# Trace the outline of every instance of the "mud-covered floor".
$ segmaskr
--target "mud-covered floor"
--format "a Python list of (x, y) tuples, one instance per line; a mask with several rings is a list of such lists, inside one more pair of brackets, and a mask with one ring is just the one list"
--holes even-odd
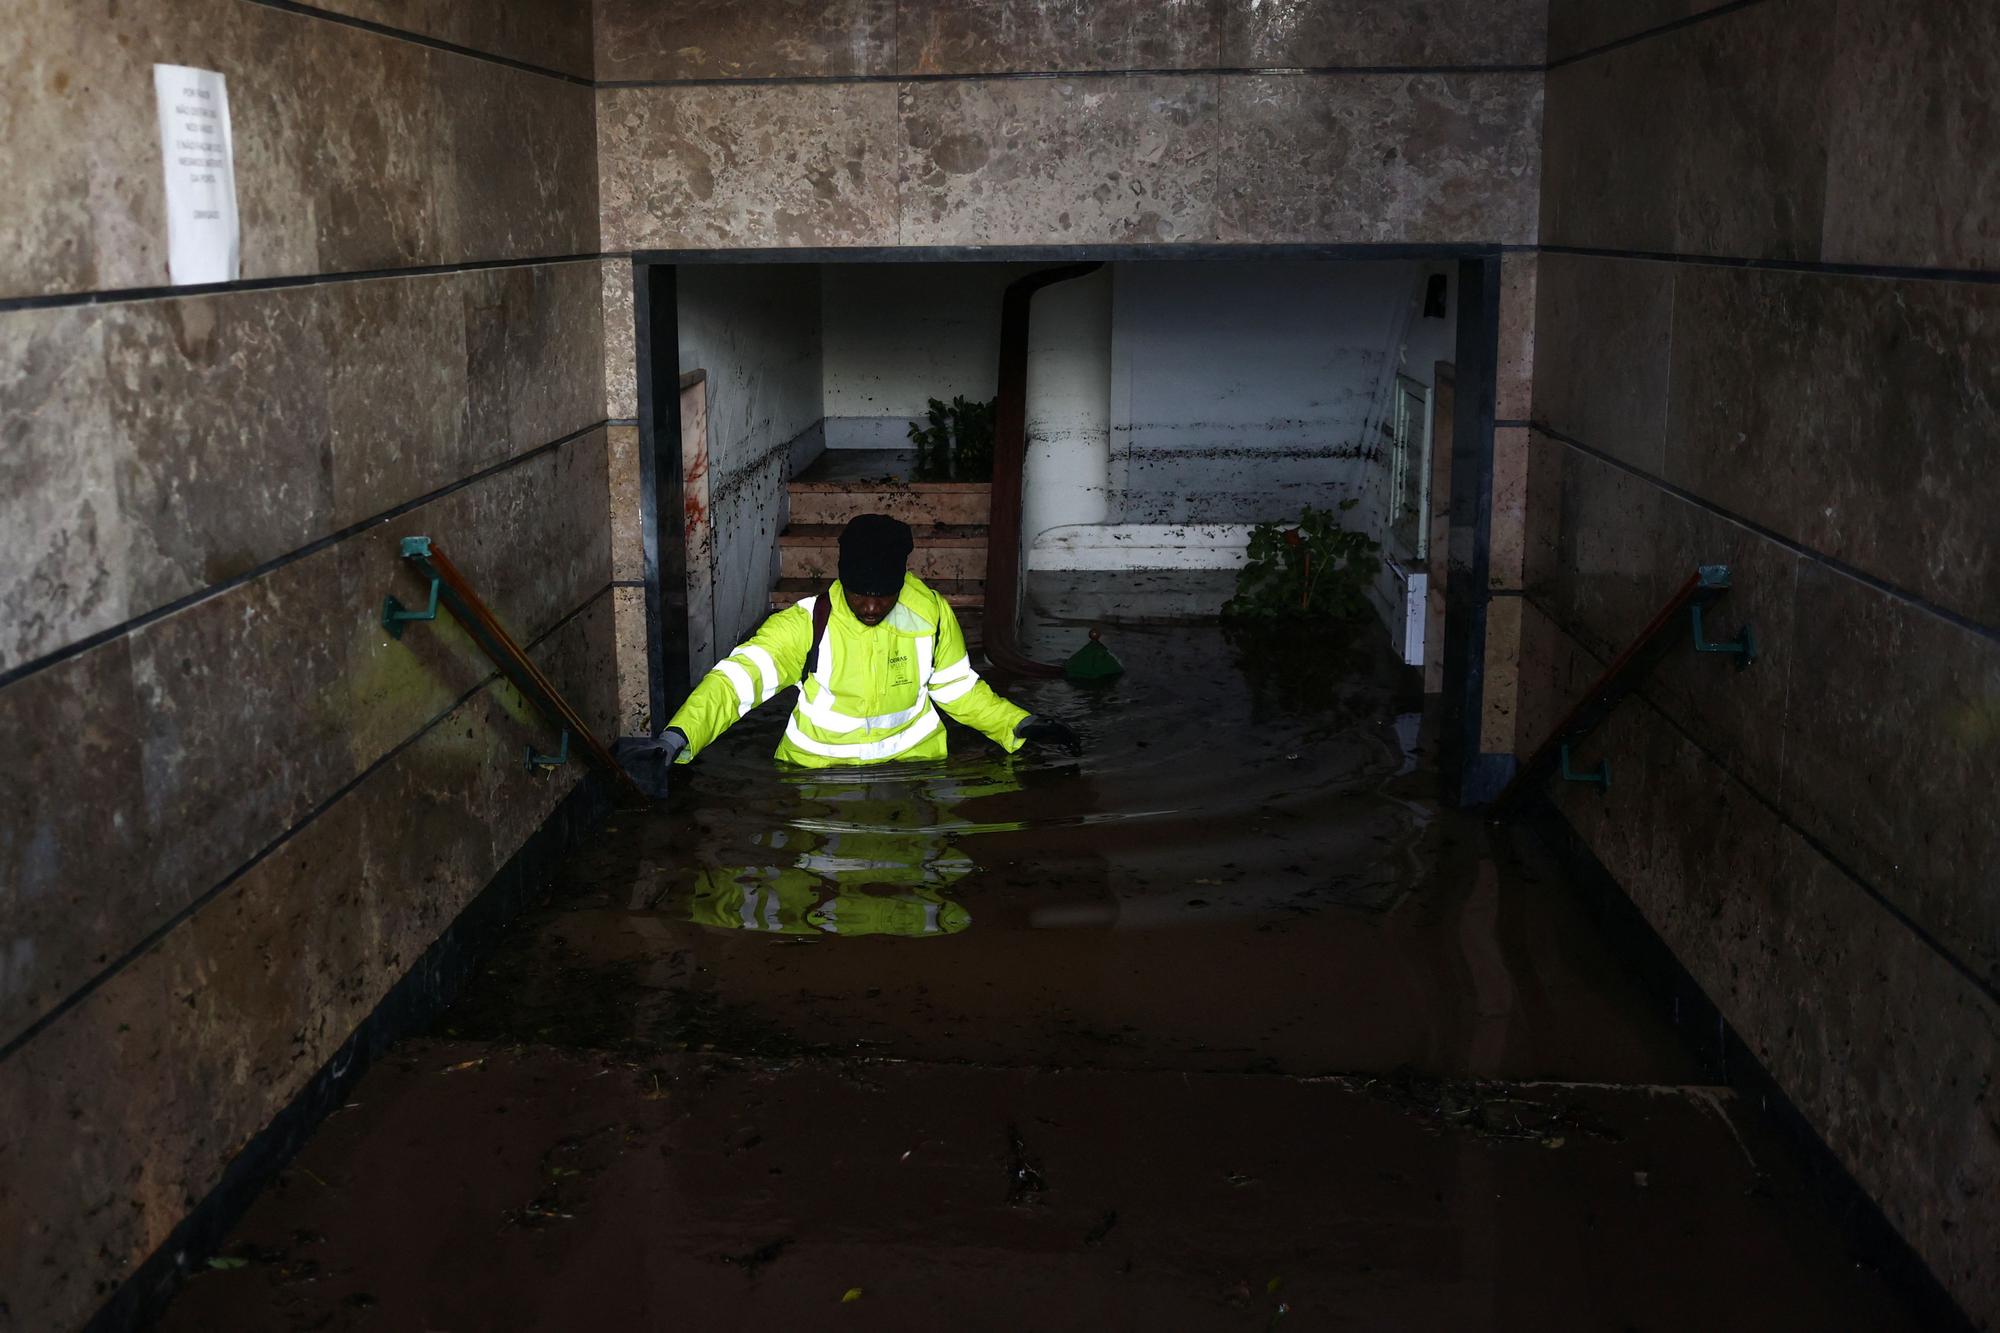
[(1610, 955), (1561, 878), (1527, 845), (1434, 803), (1417, 696), (1378, 632), (1287, 642), (1186, 621), (1208, 601), (1140, 583), (1040, 579), (1036, 638), (1073, 648), (1079, 619), (1102, 620), (1129, 673), (1111, 686), (1021, 685), (1015, 697), (1080, 723), (1087, 754), (1007, 756), (962, 731), (946, 764), (830, 774), (775, 771), (768, 759), (784, 717), (775, 703), (702, 758), (659, 814), (618, 814), (507, 938), (433, 1036), (403, 1044), (367, 1076), (168, 1312), (170, 1329), (1083, 1328), (1897, 1328), (1909, 1323), (1875, 1277), (1849, 1260), (1746, 1108), (1710, 1087)]

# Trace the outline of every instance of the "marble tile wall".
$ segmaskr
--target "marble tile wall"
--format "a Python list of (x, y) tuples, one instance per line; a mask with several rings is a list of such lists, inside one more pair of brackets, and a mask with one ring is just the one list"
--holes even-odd
[[(0, 52), (21, 76), (0, 99), (6, 141), (64, 146), (17, 156), (0, 219), (0, 653), (0, 731), (12, 756), (0, 788), (0, 1110), (18, 1143), (64, 1143), (60, 1153), (0, 1152), (0, 1290), (20, 1327), (78, 1327), (211, 1187), (236, 1151), (287, 1102), (576, 780), (574, 766), (539, 782), (520, 770), (521, 745), (551, 740), (447, 616), (391, 641), (377, 623), (384, 594), (422, 601), (396, 550), (403, 534), (431, 533), (595, 720), (613, 732), (618, 710), (604, 317), (588, 11), (566, 0), (463, 4), (331, 0), (332, 17), (231, 0), (21, 0), (0, 27)], [(239, 175), (244, 285), (198, 295), (147, 295), (167, 281), (150, 71), (157, 60), (227, 73)], [(576, 76), (541, 74), (371, 29), (377, 23)]]
[(847, 0), (828, 6), (599, 0), (596, 60), (600, 78), (646, 85), (600, 89), (599, 144), (605, 247), (613, 251), (717, 247), (1238, 242), (1532, 243), (1536, 236), (1544, 1), (1323, 4), (1201, 0), (1080, 6), (1048, 0)]
[(0, 255), (0, 298), (153, 287), (167, 283), (164, 199), (149, 65), (164, 62), (218, 69), (228, 77), (242, 230), (242, 275), (245, 279), (592, 253), (598, 248), (590, 88), (299, 14), (235, 0), (162, 0), (140, 6), (111, 0), (18, 0), (0, 37), (0, 52), (18, 74), (4, 106), (8, 140), (73, 147), (22, 156), (22, 170), (0, 200), (0, 232), (12, 241)]
[(592, 30), (581, 11), (588, 8), (588, 0), (316, 0), (316, 8), (584, 79), (593, 77)]
[(1334, 6), (1314, 0), (1104, 0), (1083, 6), (1064, 0), (698, 0), (597, 0), (596, 57), (598, 78), (619, 81), (1141, 71), (1535, 65), (1543, 58), (1548, 0), (1351, 0)]
[[(2000, 845), (1987, 794), (2000, 779), (2000, 556), (1996, 551), (1995, 384), (2000, 178), (1983, 146), (1994, 128), (1987, 89), (2000, 65), (2000, 17), (1964, 0), (1777, 0), (1723, 9), (1687, 0), (1617, 7), (1553, 0), (1546, 108), (1532, 415), (1526, 486), (1519, 740), (1531, 746), (1696, 563), (1729, 563), (1735, 586), (1709, 617), (1713, 636), (1753, 624), (1761, 658), (1747, 673), (1688, 650), (1671, 657), (1580, 756), (1612, 755), (1615, 785), (1608, 801), (1564, 790), (1563, 810), (1817, 1128), (1977, 1322), (2000, 1318), (1994, 1139), (1966, 1131), (1990, 1116), (1989, 1063), (2000, 1018), (2000, 903), (1990, 872)], [(1677, 20), (1690, 20), (1564, 64), (1561, 57)]]
[(603, 420), (598, 265), (582, 261), (88, 306), (0, 311), (0, 553), (0, 672), (15, 668), (269, 562), (317, 539)]
[[(1558, 805), (1771, 1074), (1975, 1320), (1993, 1317), (1994, 1255), (1990, 1240), (2000, 1222), (2000, 1152), (1980, 1112), (1996, 1074), (2000, 1016), (1988, 994), (1888, 913), (1754, 789), (1727, 773), (1660, 707), (1639, 701), (1623, 707), (1582, 747), (1577, 762), (1589, 767), (1608, 755), (1614, 777), (1610, 793), (1558, 783)], [(1583, 647), (1531, 603), (1526, 607), (1532, 660), (1584, 686), (1606, 660)]]
[[(73, 1328), (166, 1238), (191, 1200), (202, 1198), (237, 1151), (290, 1100), (548, 813), (575, 780), (575, 765), (539, 778), (522, 770), (521, 745), (549, 741), (526, 703), (500, 683), (487, 686), (422, 730), (316, 818), (58, 1019), (0, 1068), (0, 1113), (15, 1144), (61, 1143), (62, 1151), (8, 1153), (0, 1170), (0, 1223), (11, 1241), (0, 1253), (0, 1285), (22, 1327)], [(532, 653), (557, 682), (581, 682), (573, 697), (594, 727), (615, 726), (612, 597), (603, 589), (541, 636)]]
[(1231, 243), (1532, 243), (1539, 187), (1539, 73), (1359, 74), (1081, 76), (1056, 79), (652, 86), (601, 90), (598, 145), (607, 250), (921, 245)]
[(23, 747), (0, 777), (0, 798), (15, 815), (0, 835), (0, 936), (13, 942), (0, 989), (0, 1044), (12, 1038), (484, 679), (491, 668), (448, 615), (391, 640), (377, 622), (384, 595), (417, 602), (424, 591), (401, 567), (397, 546), (403, 534), (432, 534), (518, 635), (536, 636), (610, 582), (610, 546), (603, 515), (609, 485), (603, 431), (598, 431), (42, 670), (0, 690), (0, 726)]

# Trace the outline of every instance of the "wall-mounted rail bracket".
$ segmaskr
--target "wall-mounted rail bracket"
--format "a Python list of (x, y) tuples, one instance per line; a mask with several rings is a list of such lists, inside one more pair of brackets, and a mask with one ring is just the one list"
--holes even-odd
[(546, 771), (567, 763), (569, 758), (570, 733), (566, 728), (562, 733), (559, 751), (553, 755), (538, 754), (532, 745), (524, 747), (525, 767), (531, 773)]
[(1596, 769), (1588, 772), (1578, 772), (1572, 768), (1569, 744), (1563, 744), (1560, 748), (1560, 777), (1567, 782), (1594, 784), (1600, 788), (1600, 794), (1608, 794), (1611, 784), (1609, 759), (1601, 760)]
[[(430, 580), (428, 604), (423, 611), (410, 611), (393, 594), (384, 598), (381, 621), (385, 630), (392, 638), (400, 639), (406, 623), (413, 621), (432, 621), (438, 617), (441, 578), (434, 576)], [(426, 536), (403, 537), (401, 544), (401, 555), (406, 558), (428, 558), (430, 554), (430, 539)]]
[(1570, 747), (1583, 741), (1633, 689), (1668, 655), (1682, 650), (1684, 627), (1692, 625), (1694, 642), (1701, 651), (1731, 653), (1742, 666), (1755, 657), (1754, 639), (1747, 625), (1731, 643), (1710, 645), (1703, 634), (1702, 610), (1731, 589), (1730, 568), (1725, 565), (1702, 565), (1692, 571), (1626, 647), (1622, 649), (1522, 765), (1493, 805), (1496, 816), (1515, 810), (1543, 782), (1558, 777), (1566, 781), (1591, 783), (1608, 792), (1610, 784), (1608, 761), (1592, 772), (1577, 773), (1570, 762)]
[(1737, 670), (1745, 669), (1755, 661), (1756, 655), (1754, 632), (1748, 624), (1744, 625), (1732, 639), (1720, 642), (1710, 642), (1704, 634), (1703, 605), (1696, 603), (1690, 607), (1694, 648), (1699, 653), (1731, 654), (1736, 656)]
[(428, 536), (404, 536), (400, 553), (417, 577), (431, 580), (431, 608), (422, 613), (404, 611), (391, 597), (384, 605), (383, 623), (393, 636), (409, 620), (435, 618), (439, 608), (447, 610), (504, 677), (562, 738), (556, 754), (539, 754), (533, 745), (524, 746), (524, 764), (529, 771), (544, 773), (570, 761), (572, 742), (612, 783), (623, 801), (635, 808), (648, 808), (654, 802), (595, 735), (583, 717), (520, 646), (441, 547)]

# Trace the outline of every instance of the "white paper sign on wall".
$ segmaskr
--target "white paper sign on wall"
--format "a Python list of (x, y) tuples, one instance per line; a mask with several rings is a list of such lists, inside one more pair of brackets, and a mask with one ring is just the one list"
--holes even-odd
[(176, 285), (228, 282), (240, 277), (240, 237), (233, 164), (233, 145), (225, 76), (219, 72), (158, 63), (153, 67), (167, 206), (170, 280)]

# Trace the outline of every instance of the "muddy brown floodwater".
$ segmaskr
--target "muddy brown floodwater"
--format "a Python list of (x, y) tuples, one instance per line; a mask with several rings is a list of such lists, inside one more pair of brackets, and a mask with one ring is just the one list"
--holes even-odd
[(961, 731), (947, 763), (834, 773), (779, 772), (770, 762), (784, 708), (756, 714), (688, 770), (664, 811), (616, 815), (509, 934), (432, 1036), (397, 1046), (256, 1204), (223, 1251), (248, 1263), (195, 1277), (168, 1313), (169, 1329), (1431, 1328), (1899, 1328), (1910, 1324), (1878, 1279), (1853, 1264), (1772, 1152), (1753, 1112), (1711, 1086), (1609, 953), (1560, 875), (1529, 845), (1438, 805), (1413, 683), (1376, 633), (1286, 641), (1198, 624), (1122, 624), (1107, 634), (1129, 673), (1097, 689), (1035, 682), (1014, 697), (1079, 723), (1087, 754), (1007, 756)]

